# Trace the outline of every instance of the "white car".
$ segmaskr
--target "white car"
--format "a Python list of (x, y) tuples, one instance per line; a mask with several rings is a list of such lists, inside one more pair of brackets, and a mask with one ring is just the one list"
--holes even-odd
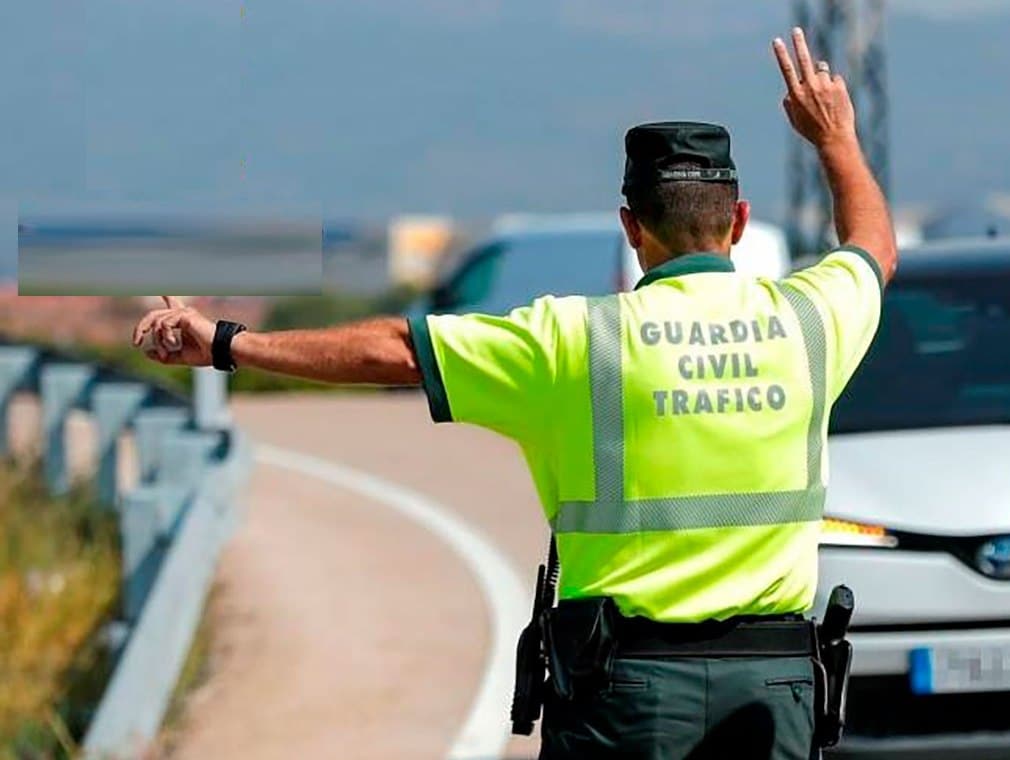
[(832, 418), (831, 473), (820, 559), (820, 580), (816, 613), (822, 615), (828, 592), (840, 582), (855, 592), (856, 610), (851, 630), (854, 658), (845, 738), (837, 757), (1010, 758), (1010, 240), (937, 243), (906, 252), (886, 293), (880, 330), (871, 351), (835, 408)]

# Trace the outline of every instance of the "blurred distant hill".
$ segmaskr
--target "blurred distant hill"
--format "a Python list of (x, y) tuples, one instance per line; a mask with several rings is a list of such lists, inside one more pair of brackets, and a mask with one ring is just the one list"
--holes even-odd
[[(664, 118), (700, 118), (724, 122), (732, 128), (746, 192), (761, 217), (777, 219), (783, 206), (786, 129), (779, 107), (781, 90), (768, 48), (770, 38), (789, 29), (788, 3), (720, 0), (689, 4), (642, 0), (386, 0), (381, 3), (309, 0), (249, 4), (243, 15), (239, 3), (155, 2), (66, 4), (56, 0), (11, 5), (5, 14), (9, 42), (0, 49), (0, 64), (19, 75), (0, 80), (0, 105), (7, 116), (0, 124), (0, 207), (14, 199), (43, 210), (51, 198), (87, 198), (105, 206), (128, 201), (206, 209), (224, 205), (298, 208), (343, 218), (377, 218), (405, 211), (480, 215), (513, 210), (561, 211), (609, 208), (617, 202), (623, 131), (634, 121)], [(889, 22), (895, 199), (899, 202), (941, 206), (1010, 189), (1009, 109), (1002, 74), (1010, 69), (1010, 5), (1001, 0), (895, 0)], [(0, 239), (0, 274), (14, 271), (9, 237)]]

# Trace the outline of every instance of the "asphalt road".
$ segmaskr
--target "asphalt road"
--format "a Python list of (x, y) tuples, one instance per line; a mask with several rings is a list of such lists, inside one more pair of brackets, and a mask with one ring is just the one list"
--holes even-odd
[[(298, 757), (425, 758), (468, 757), (459, 737), (487, 677), (494, 643), (495, 606), (469, 566), (435, 533), (392, 509), (378, 496), (372, 498), (261, 459), (250, 482), (245, 522), (223, 556), (210, 609), (214, 630), (208, 682), (195, 693), (166, 754), (174, 758), (240, 757), (254, 759)], [(264, 449), (299, 454), (379, 478), (384, 484), (417, 493), (482, 536), (499, 551), (526, 588), (531, 585), (548, 536), (520, 451), (510, 442), (473, 427), (431, 424), (424, 399), (416, 393), (378, 393), (346, 396), (312, 395), (236, 397), (233, 407), (237, 423)], [(511, 758), (536, 757), (536, 740), (512, 740), (504, 755)], [(479, 732), (505, 734), (507, 713), (494, 725), (479, 721)], [(514, 639), (496, 642), (507, 647), (510, 672)]]

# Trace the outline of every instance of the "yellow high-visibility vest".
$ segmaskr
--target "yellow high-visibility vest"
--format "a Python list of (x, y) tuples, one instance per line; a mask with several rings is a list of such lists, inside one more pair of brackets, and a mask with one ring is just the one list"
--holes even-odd
[(830, 410), (871, 343), (879, 322), (883, 281), (877, 263), (864, 251), (847, 246), (831, 252), (816, 265), (778, 281), (739, 275), (727, 256), (703, 253), (681, 256), (649, 272), (633, 292), (597, 298), (547, 296), (505, 315), (434, 315), (411, 321), (411, 331), (433, 419), (479, 424), (515, 439), (523, 450), (547, 518), (557, 537), (561, 566), (560, 599), (612, 596), (622, 613), (670, 622), (800, 612), (811, 607), (817, 582), (817, 550), (828, 469), (826, 438)]

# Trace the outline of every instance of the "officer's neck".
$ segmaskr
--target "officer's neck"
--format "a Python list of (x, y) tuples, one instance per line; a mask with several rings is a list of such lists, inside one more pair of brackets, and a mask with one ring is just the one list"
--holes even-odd
[(674, 248), (670, 248), (657, 246), (651, 250), (645, 246), (638, 252), (643, 271), (647, 272), (659, 266), (691, 254), (704, 253), (714, 254), (729, 257), (731, 246), (730, 241), (698, 240), (700, 241), (689, 241), (679, 244)]

